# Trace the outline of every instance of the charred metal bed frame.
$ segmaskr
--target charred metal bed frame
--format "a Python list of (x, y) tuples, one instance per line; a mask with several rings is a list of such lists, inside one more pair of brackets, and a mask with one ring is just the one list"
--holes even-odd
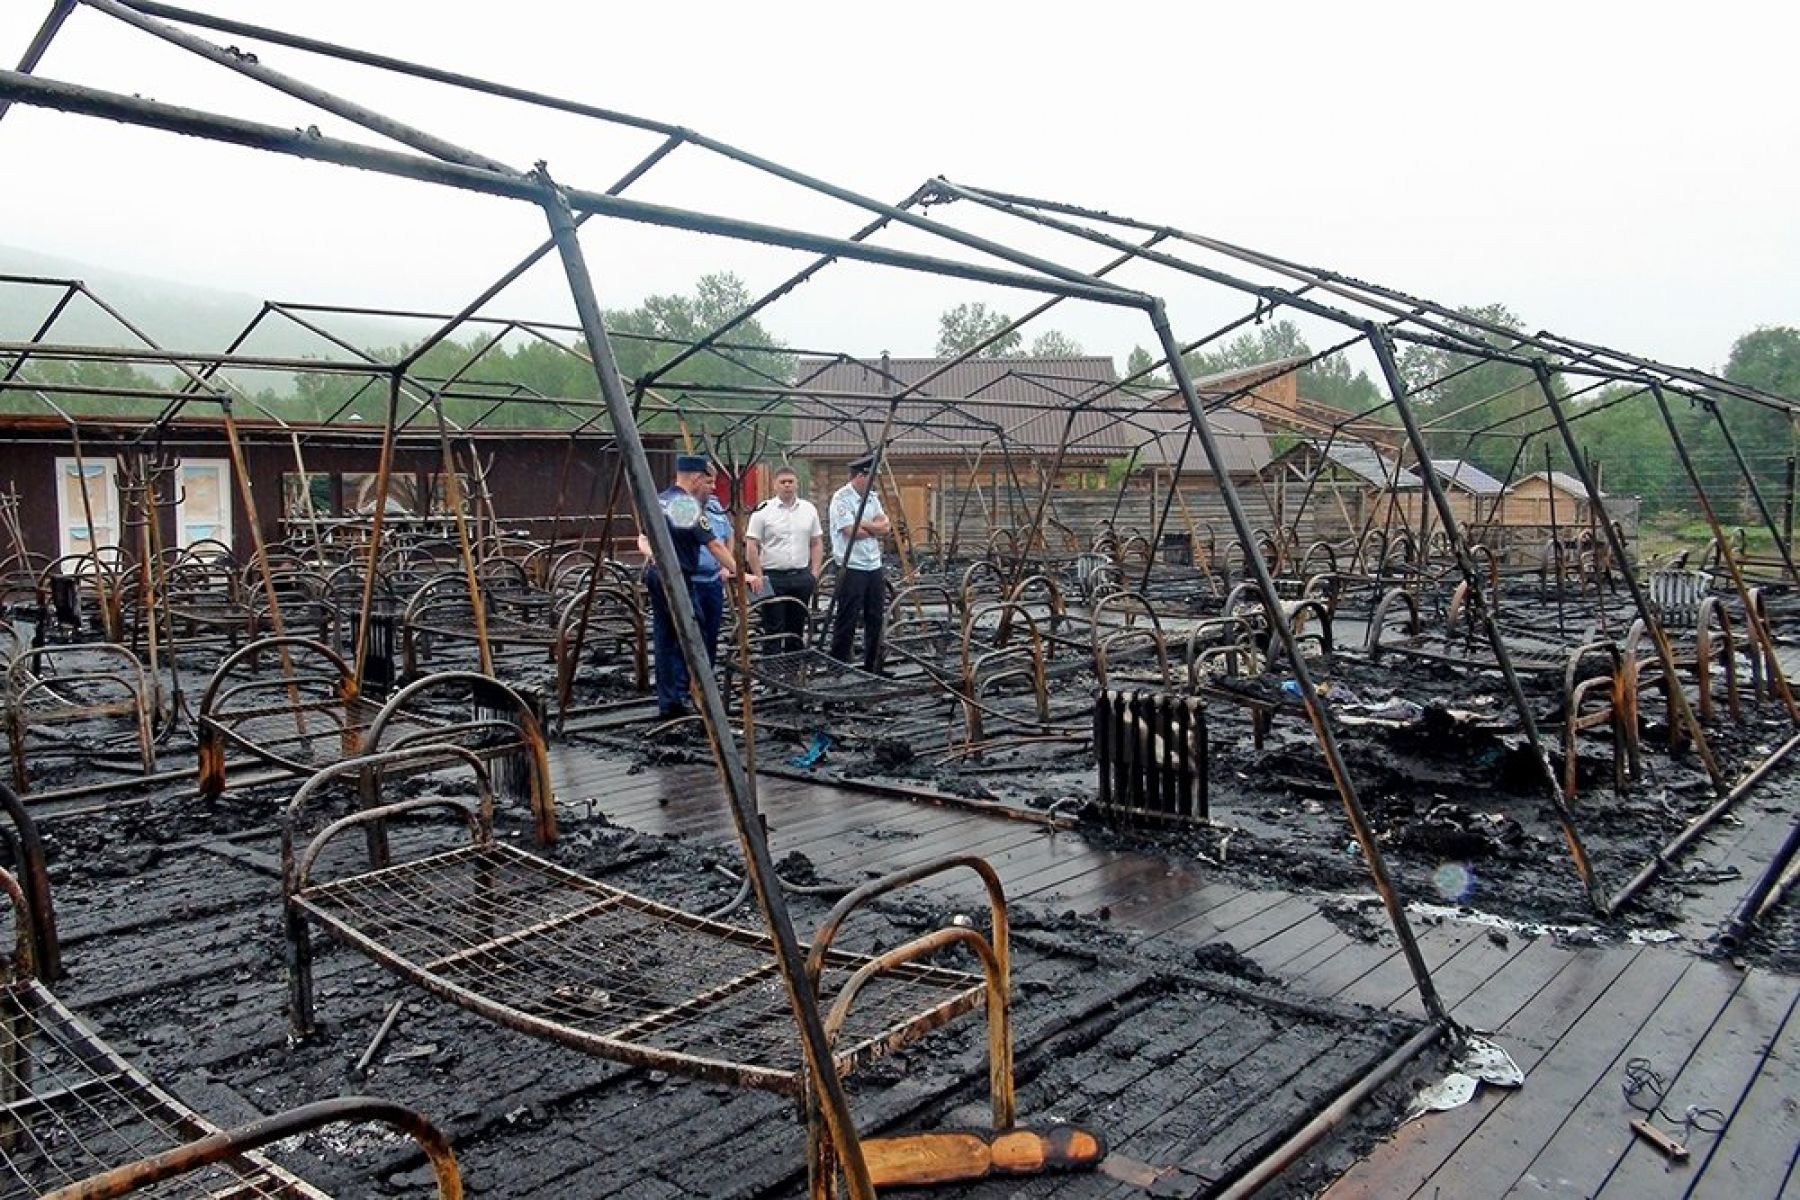
[[(83, 644), (49, 645), (22, 650), (5, 663), (4, 709), (14, 786), (21, 792), (29, 790), (27, 759), (32, 730), (72, 726), (88, 722), (130, 723), (130, 739), (144, 775), (155, 772), (154, 722), (157, 706), (156, 683), (135, 654), (125, 646), (108, 641)], [(128, 739), (116, 727), (109, 736), (122, 747)]]
[[(303, 1037), (315, 1031), (309, 927), (312, 923), (414, 984), (496, 1023), (606, 1059), (808, 1101), (809, 1169), (815, 1198), (833, 1194), (836, 1154), (816, 1106), (770, 935), (693, 915), (577, 874), (492, 836), (493, 796), (480, 761), (466, 750), (438, 747), (385, 752), (328, 767), (301, 786), (282, 817), (282, 856), (293, 1031)], [(1015, 1125), (1006, 901), (997, 874), (980, 858), (953, 854), (865, 883), (838, 902), (806, 949), (805, 976), (822, 1011), (835, 1072), (842, 1078), (979, 1006), (986, 1010), (992, 1123), (1002, 1133)], [(848, 918), (872, 899), (957, 869), (975, 872), (988, 895), (989, 931), (952, 924), (873, 956), (840, 951), (833, 944)], [(372, 860), (368, 871), (324, 881), (317, 878), (322, 853), (338, 836), (428, 809), (448, 809), (468, 822), (470, 845), (394, 864)], [(437, 767), (454, 758), (474, 774), (475, 798), (423, 797), (370, 807), (330, 823), (302, 848), (295, 832), (302, 813), (333, 781), (359, 780), (367, 798), (389, 768), (417, 765), (428, 757)], [(878, 1182), (921, 1182), (892, 1165), (906, 1139), (858, 1140)], [(1065, 1130), (1050, 1166), (1074, 1167), (1096, 1163), (1104, 1148), (1093, 1134), (1071, 1140)], [(981, 968), (975, 972), (934, 965), (924, 960), (956, 945), (974, 954)]]
[(416, 1141), (430, 1162), (441, 1200), (458, 1200), (463, 1191), (450, 1141), (424, 1117), (395, 1103), (368, 1097), (345, 1097), (299, 1106), (225, 1131), (203, 1118), (126, 1061), (52, 993), (38, 974), (56, 975), (60, 961), (40, 844), (28, 815), (11, 792), (0, 785), (0, 803), (20, 831), (7, 834), (21, 865), (19, 876), (0, 868), (0, 887), (12, 905), (16, 946), (0, 977), (0, 1195), (95, 1200), (154, 1189), (156, 1195), (259, 1196), (328, 1200), (325, 1194), (256, 1151), (271, 1143), (343, 1122), (383, 1124)]
[(749, 673), (754, 680), (801, 701), (866, 707), (943, 691), (943, 687), (929, 674), (897, 678), (865, 671), (816, 648), (751, 658)]
[[(244, 647), (224, 660), (202, 695), (199, 714), (200, 791), (213, 797), (225, 789), (227, 748), (234, 748), (295, 775), (310, 775), (324, 765), (380, 747), (399, 748), (425, 742), (455, 742), (474, 747), (485, 760), (522, 758), (526, 764), (508, 773), (528, 790), (541, 843), (555, 837), (554, 801), (548, 786), (545, 737), (539, 717), (524, 697), (497, 679), (466, 671), (443, 671), (415, 680), (378, 703), (362, 695), (350, 665), (331, 648), (306, 638), (266, 638)], [(433, 719), (421, 712), (417, 702), (429, 692), (445, 689), (468, 690), (474, 710), (462, 721)], [(236, 668), (260, 655), (285, 656), (279, 673), (242, 679), (235, 676)]]

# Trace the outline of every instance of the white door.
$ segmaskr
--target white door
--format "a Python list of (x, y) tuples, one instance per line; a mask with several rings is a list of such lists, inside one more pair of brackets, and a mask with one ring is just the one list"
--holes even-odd
[(117, 546), (119, 538), (119, 501), (116, 460), (60, 458), (56, 461), (58, 521), (61, 555), (89, 554), (97, 548)]
[(213, 540), (232, 547), (231, 473), (229, 459), (182, 459), (178, 473), (176, 515), (178, 545), (184, 549), (203, 540)]

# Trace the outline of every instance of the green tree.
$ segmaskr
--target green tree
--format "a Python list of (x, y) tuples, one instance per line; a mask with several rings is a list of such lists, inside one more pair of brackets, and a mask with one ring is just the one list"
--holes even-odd
[(1040, 333), (1031, 344), (1029, 352), (1032, 357), (1075, 357), (1083, 354), (1083, 346), (1072, 337), (1058, 330), (1051, 329)]
[[(729, 271), (703, 275), (692, 295), (652, 295), (636, 308), (607, 313), (608, 329), (615, 334), (621, 375), (635, 383), (657, 373), (703, 337), (719, 329), (750, 306), (754, 300), (743, 282)], [(765, 385), (792, 377), (793, 358), (754, 317), (731, 329), (722, 339), (724, 347), (710, 348), (685, 359), (675, 371), (655, 381), (667, 387), (758, 383)]]
[(1016, 330), (1000, 334), (1013, 321), (1009, 316), (989, 309), (984, 302), (964, 302), (941, 314), (936, 353), (941, 357), (957, 356), (980, 347), (979, 354), (984, 357), (1002, 357), (1017, 354), (1022, 344), (1022, 334)]
[[(620, 368), (628, 386), (649, 385), (684, 413), (689, 430), (725, 444), (747, 440), (749, 413), (758, 411), (761, 426), (779, 438), (785, 431), (786, 408), (772, 406), (767, 398), (744, 394), (744, 388), (778, 388), (792, 381), (795, 359), (754, 316), (733, 327), (719, 340), (724, 343), (683, 357), (683, 353), (750, 307), (754, 299), (742, 281), (730, 272), (718, 272), (700, 278), (692, 295), (655, 295), (635, 308), (606, 314)], [(648, 427), (667, 427), (673, 418), (646, 421)]]
[[(1718, 412), (1750, 466), (1765, 502), (1774, 508), (1781, 504), (1785, 488), (1786, 459), (1797, 450), (1794, 420), (1784, 409), (1726, 395), (1718, 400)], [(1760, 327), (1738, 338), (1721, 373), (1732, 381), (1800, 404), (1800, 328), (1784, 327)], [(1715, 429), (1709, 431), (1735, 472), (1736, 460)], [(1740, 494), (1748, 501), (1749, 487), (1734, 479)]]
[(1297, 326), (1292, 322), (1284, 319), (1258, 325), (1228, 341), (1209, 348), (1203, 347), (1184, 355), (1184, 361), (1190, 372), (1197, 376), (1217, 374), (1290, 358), (1310, 356), (1311, 352)]
[(1723, 373), (1727, 379), (1800, 403), (1800, 328), (1782, 327), (1761, 327), (1740, 337), (1734, 344)]
[[(1197, 376), (1225, 373), (1283, 360), (1312, 358), (1313, 351), (1294, 322), (1283, 319), (1262, 324), (1212, 349), (1193, 352), (1183, 358), (1190, 371)], [(1354, 412), (1365, 412), (1379, 405), (1385, 397), (1364, 370), (1355, 370), (1341, 352), (1305, 365), (1299, 372), (1298, 389), (1300, 396)]]
[[(0, 393), (0, 411), (44, 415), (58, 410), (76, 416), (108, 416), (149, 417), (162, 410), (173, 398), (174, 387), (167, 379), (158, 379), (128, 363), (112, 360), (27, 359), (5, 391)], [(107, 390), (169, 392), (169, 399), (108, 394)], [(0, 357), (0, 377), (13, 368), (14, 359)], [(45, 385), (43, 392), (34, 392), (28, 385), (34, 383)]]
[[(1531, 367), (1497, 360), (1483, 353), (1409, 342), (1400, 353), (1398, 366), (1409, 390), (1409, 401), (1424, 419), (1443, 422), (1431, 434), (1435, 453), (1468, 457), (1491, 473), (1502, 474), (1508, 469), (1517, 450), (1517, 437), (1542, 424), (1530, 414), (1543, 408), (1543, 394)], [(1445, 322), (1473, 342), (1504, 352), (1516, 347), (1524, 321), (1500, 303), (1461, 310), (1465, 319)], [(1541, 470), (1541, 450), (1535, 458), (1527, 455), (1528, 470)]]
[(1125, 371), (1126, 377), (1135, 380), (1133, 387), (1166, 388), (1172, 385), (1166, 374), (1160, 370), (1150, 370), (1160, 360), (1142, 345), (1135, 346), (1128, 356)]

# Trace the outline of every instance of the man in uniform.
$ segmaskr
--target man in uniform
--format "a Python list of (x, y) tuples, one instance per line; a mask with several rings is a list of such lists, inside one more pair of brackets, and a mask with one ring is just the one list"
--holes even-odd
[[(696, 616), (707, 652), (709, 663), (716, 661), (725, 605), (724, 582), (729, 573), (707, 547), (701, 547), (698, 568), (692, 580), (692, 593), (696, 606)], [(717, 466), (709, 463), (705, 481), (706, 493), (703, 506), (706, 519), (715, 537), (729, 545), (734, 532), (731, 517), (716, 497)]]
[[(708, 551), (726, 576), (736, 572), (736, 564), (729, 548), (717, 534), (706, 513), (705, 502), (710, 496), (713, 476), (709, 462), (704, 456), (683, 454), (676, 457), (676, 477), (673, 485), (658, 495), (662, 513), (675, 546), (678, 570), (698, 616), (703, 611), (704, 599), (697, 594), (701, 550)], [(655, 685), (659, 714), (664, 720), (688, 715), (689, 678), (664, 590), (661, 567), (652, 558), (648, 539), (640, 535), (638, 548), (648, 557), (644, 578), (652, 609), (655, 665)]]
[(880, 538), (889, 535), (891, 525), (878, 496), (871, 487), (871, 475), (877, 464), (877, 455), (871, 454), (850, 463), (851, 480), (834, 494), (828, 511), (833, 554), (840, 567), (836, 591), (836, 611), (831, 650), (832, 657), (848, 663), (859, 624), (864, 632), (863, 659), (863, 669), (873, 672), (879, 670), (886, 599), (883, 580)]
[[(745, 548), (749, 572), (766, 576), (771, 593), (778, 597), (788, 597), (809, 606), (822, 565), (823, 529), (816, 506), (798, 496), (798, 476), (793, 468), (785, 466), (773, 473), (775, 495), (758, 507), (747, 522)], [(803, 649), (807, 613), (793, 603), (764, 604), (763, 627), (772, 653), (784, 653)]]

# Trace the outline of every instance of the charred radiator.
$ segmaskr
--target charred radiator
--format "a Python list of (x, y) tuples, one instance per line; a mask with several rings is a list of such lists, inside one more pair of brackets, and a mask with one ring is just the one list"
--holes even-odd
[(1094, 741), (1099, 770), (1099, 802), (1104, 813), (1120, 820), (1145, 819), (1203, 821), (1208, 818), (1207, 741), (1204, 704), (1200, 699), (1159, 692), (1106, 690), (1097, 695), (1094, 712)]

